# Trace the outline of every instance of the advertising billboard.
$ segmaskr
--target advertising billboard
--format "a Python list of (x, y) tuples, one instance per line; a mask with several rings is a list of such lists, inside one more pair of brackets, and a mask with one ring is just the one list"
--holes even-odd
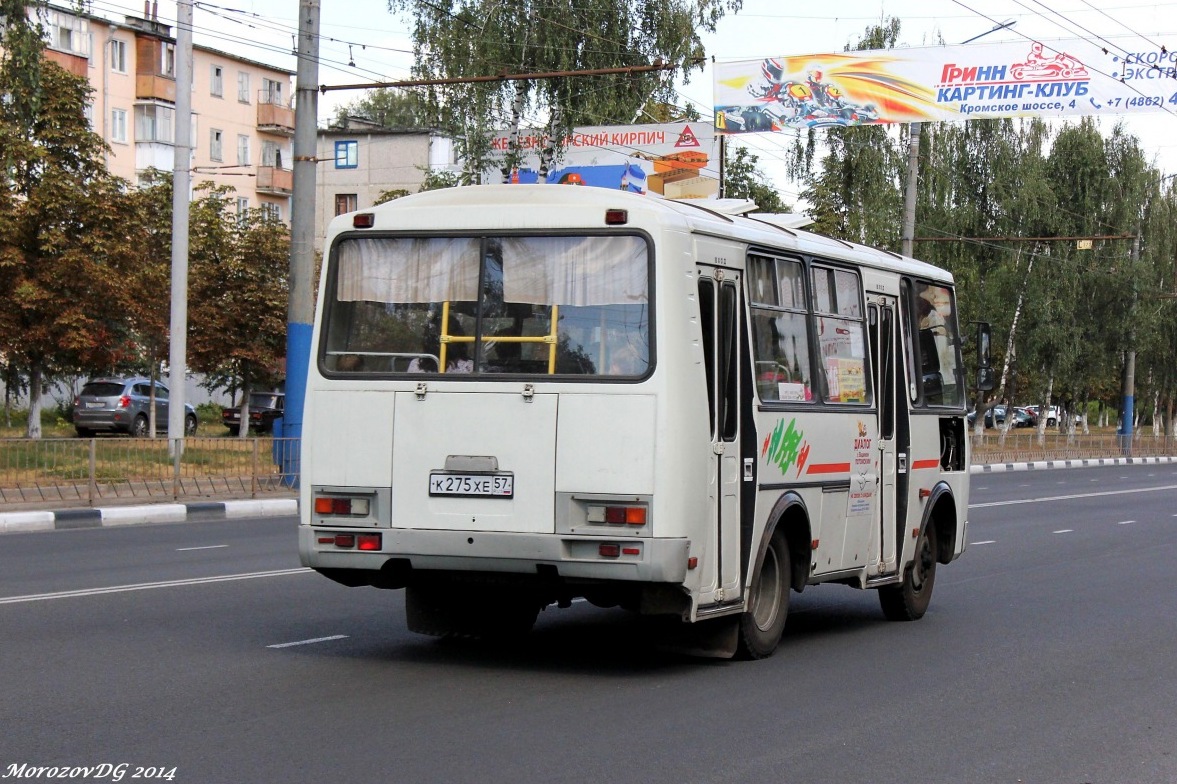
[[(549, 183), (605, 187), (663, 198), (717, 198), (719, 190), (719, 139), (707, 122), (680, 123), (587, 127), (575, 129), (566, 139), (562, 154), (551, 164), (545, 181)], [(548, 141), (540, 132), (523, 130), (519, 132), (518, 143), (524, 154), (519, 166), (504, 175), (507, 181), (517, 183), (539, 182), (540, 152)], [(484, 172), (483, 182), (501, 182), (504, 178), (502, 163), (510, 143), (510, 134), (504, 130), (492, 140), (492, 154), (498, 164)]]
[(726, 134), (803, 128), (1007, 117), (1058, 117), (1108, 114), (1113, 115), (1177, 111), (1177, 54), (1140, 39), (1127, 40), (1116, 52), (1080, 38), (1046, 43), (1031, 41), (985, 45), (980, 44), (846, 52), (741, 60), (715, 64), (715, 129)]

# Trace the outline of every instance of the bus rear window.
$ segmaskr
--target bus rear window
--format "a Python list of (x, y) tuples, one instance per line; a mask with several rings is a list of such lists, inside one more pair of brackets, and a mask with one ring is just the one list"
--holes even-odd
[(340, 374), (476, 374), (643, 376), (650, 366), (649, 251), (644, 238), (627, 236), (463, 237), (348, 237), (336, 244), (323, 330), (320, 360), (323, 370)]

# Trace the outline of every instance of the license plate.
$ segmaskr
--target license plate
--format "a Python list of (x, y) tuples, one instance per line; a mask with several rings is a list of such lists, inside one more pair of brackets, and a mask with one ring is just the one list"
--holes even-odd
[(96, 409), (104, 407), (104, 403), (99, 401), (93, 401), (89, 402), (86, 402), (85, 407), (91, 409)]
[(429, 495), (458, 496), (513, 497), (513, 474), (488, 474), (442, 473), (430, 473), (429, 482)]

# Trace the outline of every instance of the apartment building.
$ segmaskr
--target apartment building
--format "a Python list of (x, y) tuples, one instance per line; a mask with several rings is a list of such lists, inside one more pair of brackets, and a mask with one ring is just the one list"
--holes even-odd
[(343, 125), (319, 130), (316, 157), (319, 162), (316, 180), (316, 247), (321, 250), (328, 222), (335, 216), (373, 206), (384, 192), (402, 190), (417, 194), (430, 170), (457, 171), (452, 141), (434, 132), (421, 129), (388, 129), (354, 118), (348, 118)]
[[(143, 17), (127, 16), (121, 22), (51, 6), (42, 21), (48, 29), (46, 57), (75, 74), (87, 78), (93, 90), (89, 116), (93, 129), (111, 146), (106, 161), (109, 172), (136, 184), (146, 169), (173, 170), (176, 117), (176, 42), (169, 25), (161, 23), (148, 5)], [(193, 55), (192, 114), (192, 185), (207, 181), (235, 188), (238, 211), (258, 207), (289, 223), (292, 186), (294, 115), (291, 103), (293, 72), (196, 44)]]

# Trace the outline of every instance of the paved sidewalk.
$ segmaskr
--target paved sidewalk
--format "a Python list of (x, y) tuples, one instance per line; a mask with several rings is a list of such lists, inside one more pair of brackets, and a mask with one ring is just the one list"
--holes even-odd
[[(37, 511), (0, 512), (0, 533), (104, 527), (160, 522), (202, 521), (240, 518), (294, 516), (298, 514), (297, 498), (271, 498), (250, 500), (228, 500), (220, 502), (171, 503)], [(975, 474), (1014, 471), (1028, 471), (1123, 465), (1177, 464), (1177, 456), (1162, 457), (1133, 457), (1054, 460), (976, 465), (970, 466), (970, 473)]]

